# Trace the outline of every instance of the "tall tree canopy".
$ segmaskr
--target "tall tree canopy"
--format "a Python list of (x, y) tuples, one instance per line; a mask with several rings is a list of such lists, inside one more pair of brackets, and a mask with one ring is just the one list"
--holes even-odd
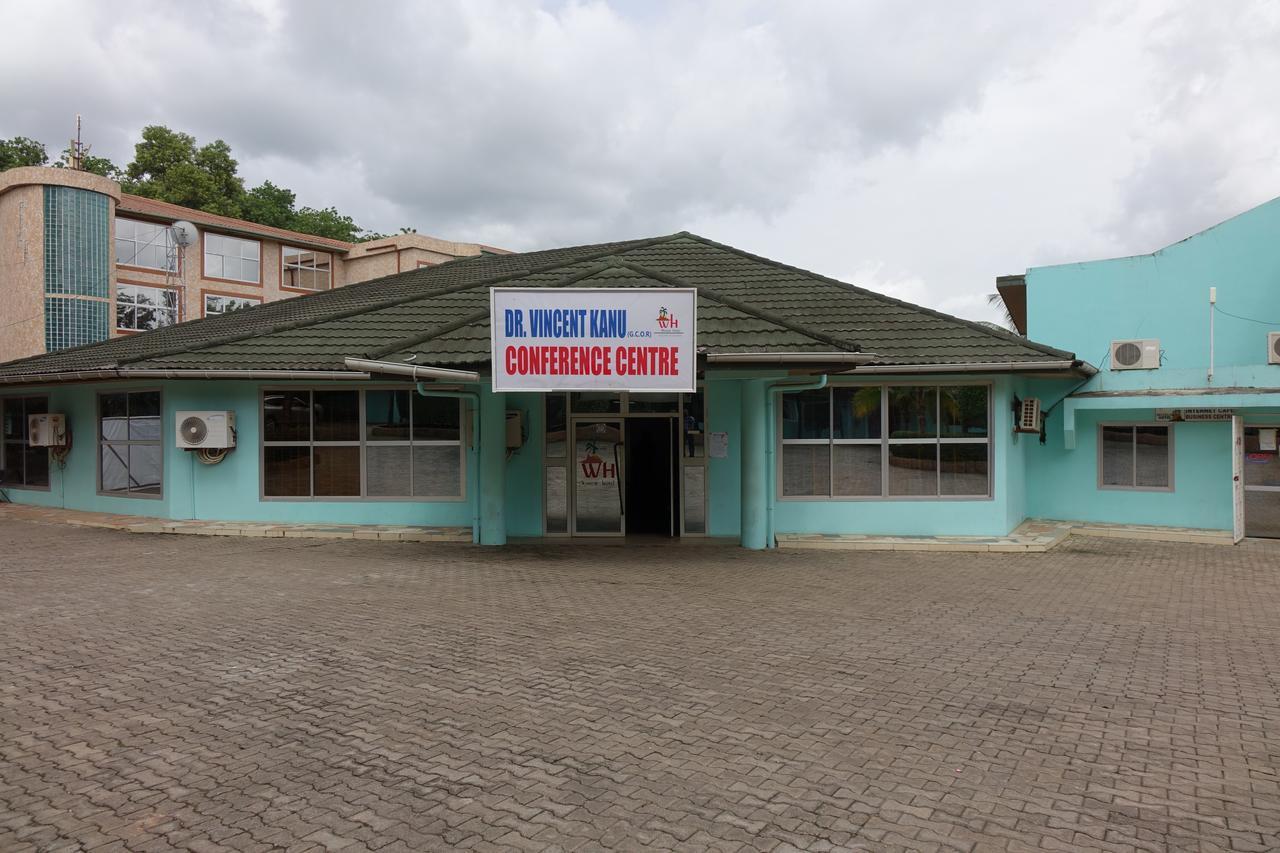
[(23, 166), (38, 166), (45, 165), (49, 159), (44, 145), (36, 140), (20, 136), (15, 136), (7, 140), (0, 140), (0, 171)]
[[(194, 136), (157, 125), (144, 128), (132, 161), (120, 170), (107, 158), (83, 155), (80, 164), (83, 170), (118, 180), (125, 192), (217, 214), (322, 237), (353, 242), (378, 238), (383, 235), (363, 230), (351, 218), (332, 208), (297, 207), (295, 192), (267, 181), (247, 190), (229, 145), (221, 139), (200, 146)], [(18, 136), (0, 142), (0, 171), (18, 166), (45, 165), (49, 160), (45, 146), (36, 140)], [(70, 168), (71, 152), (66, 148), (54, 166)]]

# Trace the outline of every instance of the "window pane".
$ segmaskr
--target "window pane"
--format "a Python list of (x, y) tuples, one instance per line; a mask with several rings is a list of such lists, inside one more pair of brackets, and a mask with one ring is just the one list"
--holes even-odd
[(270, 392), (263, 395), (264, 440), (268, 442), (277, 441), (309, 441), (311, 433), (310, 402), (310, 392), (305, 391), (297, 392)]
[(49, 485), (49, 455), (47, 447), (20, 446), (25, 448), (25, 475), (22, 482), (27, 486), (45, 487)]
[(102, 444), (101, 449), (101, 478), (100, 485), (102, 491), (125, 491), (128, 487), (128, 461), (129, 445), (118, 445)]
[(829, 438), (830, 423), (829, 398), (829, 391), (824, 389), (782, 395), (783, 439), (816, 439)]
[(158, 445), (132, 444), (129, 448), (129, 471), (130, 491), (151, 494), (161, 494), (162, 455), (164, 449)]
[(1136, 427), (1135, 461), (1136, 485), (1140, 487), (1155, 488), (1166, 488), (1170, 485), (1169, 474), (1169, 431), (1167, 427)]
[(682, 502), (684, 518), (684, 532), (688, 534), (702, 534), (706, 532), (706, 520), (705, 485), (706, 469), (700, 465), (690, 465), (682, 467), (683, 479), (683, 489)]
[(621, 398), (617, 392), (571, 392), (571, 405), (573, 413), (617, 413), (621, 411)]
[(834, 494), (838, 496), (878, 496), (882, 494), (882, 446), (878, 444), (872, 445), (858, 445), (836, 444), (834, 448)]
[(942, 495), (960, 495), (987, 496), (989, 492), (989, 475), (988, 444), (944, 444), (940, 447), (941, 457), (940, 486)]
[(558, 393), (545, 395), (545, 429), (546, 457), (551, 458), (564, 458), (566, 454), (567, 405), (566, 396)]
[(461, 456), (459, 447), (454, 445), (413, 446), (413, 492), (416, 497), (456, 497), (462, 494), (461, 481)]
[(555, 533), (567, 533), (567, 469), (560, 467), (549, 467), (545, 469), (546, 483), (546, 532), (550, 534)]
[(783, 445), (782, 463), (783, 496), (830, 496), (830, 444), (810, 445)]
[(222, 257), (218, 255), (214, 255), (207, 252), (205, 256), (205, 267), (204, 272), (205, 276), (215, 278), (226, 278)]
[(941, 433), (943, 437), (960, 437), (973, 438), (986, 437), (988, 433), (988, 388), (984, 386), (945, 386), (940, 389), (940, 401), (942, 428)]
[(129, 439), (134, 440), (151, 440), (160, 441), (161, 435), (160, 392), (143, 392), (128, 394), (129, 418)]
[[(314, 441), (358, 441), (360, 437), (359, 408), (359, 392), (354, 390), (348, 391), (313, 391), (313, 404)], [(317, 474), (317, 485), (320, 480)]]
[(877, 439), (881, 437), (881, 386), (860, 388), (833, 388), (834, 405), (833, 418), (834, 437), (838, 439)]
[(105, 440), (125, 440), (128, 436), (127, 404), (128, 394), (105, 394), (100, 396), (101, 436)]
[(366, 447), (366, 493), (371, 496), (409, 496), (411, 492), (410, 483), (410, 468), (411, 462), (410, 447), (406, 445), (374, 445)]
[(410, 437), (410, 425), (409, 390), (370, 391), (366, 393), (365, 432), (368, 441), (407, 441)]
[(676, 393), (631, 393), (628, 402), (629, 411), (635, 413), (678, 413), (680, 395)]
[(413, 438), (419, 440), (459, 441), (460, 437), (460, 401), (455, 398), (425, 396), (413, 393)]
[(21, 400), (15, 399), (0, 400), (0, 410), (3, 414), (3, 440), (25, 440), (26, 434), (26, 421), (23, 406)]
[[(342, 496), (357, 497), (360, 493), (360, 447), (334, 447), (316, 446), (312, 448), (313, 458), (314, 496)], [(315, 392), (318, 398), (322, 392)]]
[(888, 454), (889, 495), (897, 496), (934, 496), (938, 495), (937, 456), (938, 444), (890, 444)]
[(1133, 427), (1121, 426), (1103, 426), (1101, 439), (1102, 485), (1130, 487), (1134, 485), (1134, 466)]
[(888, 387), (890, 438), (931, 438), (937, 435), (936, 413), (937, 409), (937, 389), (933, 387), (912, 386)]
[(684, 395), (683, 451), (686, 458), (701, 458), (705, 456), (705, 398), (703, 392)]
[(310, 496), (310, 449), (306, 447), (269, 447), (264, 448), (264, 495), (269, 496)]

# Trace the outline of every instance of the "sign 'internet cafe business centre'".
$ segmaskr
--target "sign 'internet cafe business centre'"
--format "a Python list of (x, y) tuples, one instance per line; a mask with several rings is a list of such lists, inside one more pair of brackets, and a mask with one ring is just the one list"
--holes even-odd
[(695, 392), (696, 379), (696, 289), (667, 288), (494, 288), (490, 290), (493, 380), (493, 391), (586, 391)]

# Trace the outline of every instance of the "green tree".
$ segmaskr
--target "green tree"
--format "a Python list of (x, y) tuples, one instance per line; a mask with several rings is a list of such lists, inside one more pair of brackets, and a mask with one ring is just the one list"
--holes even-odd
[(301, 230), (296, 227), (297, 214), (294, 207), (296, 199), (295, 194), (289, 189), (277, 186), (268, 180), (248, 191), (243, 202), (243, 217), (257, 223), (290, 230)]
[(15, 136), (7, 140), (0, 140), (0, 171), (23, 166), (41, 166), (46, 164), (49, 159), (44, 145), (36, 140), (20, 136)]
[[(80, 170), (114, 179), (120, 175), (120, 171), (109, 158), (98, 157), (88, 153), (86, 148), (86, 153), (81, 155)], [(58, 161), (53, 165), (57, 168), (71, 168), (71, 148), (66, 148), (61, 152)]]
[(362, 230), (350, 216), (342, 215), (333, 207), (319, 209), (304, 207), (296, 212), (292, 229), (313, 235), (355, 243), (360, 237)]
[[(82, 155), (80, 169), (119, 181), (126, 192), (208, 212), (247, 220), (256, 223), (349, 242), (365, 241), (386, 236), (364, 230), (349, 217), (332, 208), (296, 207), (296, 193), (269, 180), (247, 191), (229, 145), (222, 139), (200, 146), (194, 136), (155, 124), (144, 128), (131, 162), (120, 170), (108, 158)], [(44, 144), (29, 138), (18, 136), (0, 142), (0, 171), (18, 166), (45, 165), (49, 159)], [(71, 168), (71, 150), (64, 149), (55, 167)], [(399, 233), (416, 233), (412, 228), (402, 228)]]
[(193, 136), (156, 125), (143, 128), (142, 139), (135, 147), (134, 160), (126, 167), (121, 183), (126, 192), (226, 216), (240, 217), (243, 211), (245, 192), (243, 181), (237, 174), (238, 164), (231, 155), (230, 147), (221, 139), (198, 148)]

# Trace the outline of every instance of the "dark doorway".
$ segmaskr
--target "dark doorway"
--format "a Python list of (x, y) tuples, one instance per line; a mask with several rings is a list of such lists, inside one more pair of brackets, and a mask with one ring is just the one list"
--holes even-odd
[(677, 434), (674, 418), (630, 418), (626, 420), (625, 510), (627, 534), (679, 536), (676, 466), (678, 461)]

